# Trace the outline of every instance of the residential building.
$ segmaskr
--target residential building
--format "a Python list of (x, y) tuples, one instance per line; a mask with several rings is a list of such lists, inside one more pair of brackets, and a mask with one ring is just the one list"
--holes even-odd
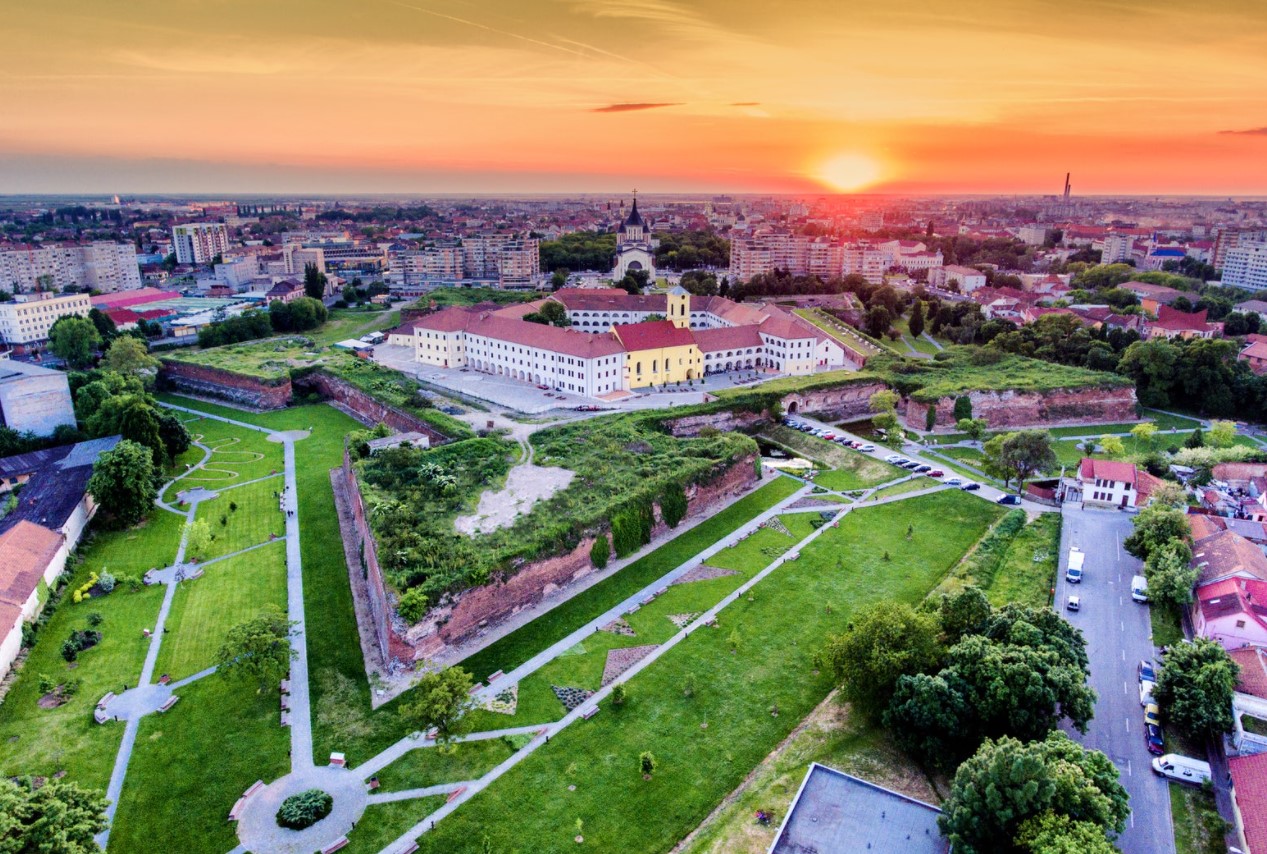
[(305, 295), (305, 287), (303, 283), (289, 279), (275, 283), (265, 295), (265, 301), (270, 304), (275, 301), (279, 301), (283, 303), (289, 303)]
[(1267, 582), (1267, 559), (1262, 550), (1247, 539), (1230, 530), (1223, 530), (1194, 541), (1192, 565), (1198, 569), (1198, 587), (1232, 578), (1255, 580)]
[(20, 651), (23, 625), (37, 617), (41, 608), (40, 593), (42, 583), (52, 583), (61, 573), (65, 564), (64, 536), (25, 519), (16, 524), (0, 533), (0, 553), (5, 557), (0, 563), (0, 679), (7, 675)]
[(1255, 290), (1267, 289), (1267, 242), (1241, 245), (1228, 251), (1221, 278), (1221, 283), (1226, 286), (1232, 286)]
[(29, 432), (42, 436), (49, 435), (59, 426), (74, 426), (76, 421), (67, 375), (63, 372), (9, 359), (0, 359), (0, 424), (19, 432)]
[(1217, 641), (1229, 650), (1252, 645), (1267, 645), (1267, 581), (1232, 576), (1224, 580), (1202, 585), (1197, 588), (1192, 612), (1193, 628), (1196, 635)]
[[(846, 272), (863, 272), (859, 269), (846, 269), (845, 256), (846, 249), (840, 242), (830, 238), (797, 234), (765, 228), (745, 236), (735, 236), (731, 242), (730, 276), (737, 281), (746, 281), (756, 275), (770, 273), (777, 269), (786, 270), (795, 275), (817, 275), (825, 279), (838, 277)], [(869, 260), (876, 266), (876, 282), (887, 267), (888, 254), (874, 249), (874, 257)]]
[(227, 227), (222, 223), (187, 223), (172, 227), (173, 246), (177, 263), (188, 265), (203, 265), (212, 263), (216, 256), (225, 254), (229, 248)]
[[(1267, 646), (1247, 646), (1227, 651), (1229, 656), (1239, 669), (1233, 703), (1233, 715), (1234, 723), (1231, 735), (1232, 749), (1239, 755), (1267, 753)], [(1244, 717), (1253, 718), (1256, 723), (1247, 728)]]
[(1043, 245), (1046, 241), (1049, 230), (1047, 226), (1042, 224), (1030, 224), (1021, 226), (1017, 230), (1017, 236), (1020, 240), (1028, 245), (1039, 246)]
[(67, 288), (82, 288), (105, 292), (114, 292), (141, 288), (142, 282), (135, 249), (132, 244), (98, 241), (81, 245), (46, 246), (0, 252), (0, 289), (12, 292), (43, 290), (52, 291)]
[(1120, 234), (1109, 234), (1104, 237), (1101, 264), (1108, 264), (1125, 262), (1131, 259), (1134, 241), (1131, 236)]
[(1260, 321), (1267, 320), (1267, 301), (1255, 299), (1251, 299), (1234, 305), (1234, 310), (1246, 314), (1258, 314)]
[(0, 342), (7, 344), (17, 352), (21, 353), (37, 348), (48, 340), (50, 327), (61, 317), (72, 315), (87, 317), (92, 307), (91, 298), (87, 293), (58, 295), (42, 294), (19, 294), (14, 300), (0, 303)]
[(1267, 752), (1253, 755), (1228, 757), (1228, 770), (1231, 777), (1235, 823), (1240, 843), (1240, 850), (1246, 854), (1262, 854), (1267, 851)]
[(957, 284), (959, 292), (968, 294), (986, 286), (987, 278), (985, 273), (976, 269), (959, 265), (949, 265), (930, 271), (929, 280), (930, 285), (948, 290), (954, 290)]
[(1223, 270), (1225, 266), (1228, 252), (1236, 248), (1250, 244), (1260, 244), (1267, 243), (1267, 229), (1254, 229), (1220, 228), (1216, 236), (1210, 255), (1210, 264), (1217, 270)]
[(1238, 355), (1238, 359), (1247, 362), (1250, 369), (1255, 375), (1262, 375), (1267, 374), (1267, 336), (1253, 335), (1251, 339)]
[(214, 271), (217, 282), (228, 288), (232, 293), (248, 288), (259, 275), (259, 261), (254, 255), (215, 265)]
[(286, 243), (282, 249), (283, 268), (287, 276), (304, 275), (309, 264), (315, 266), (319, 272), (327, 272), (325, 249), (319, 246), (309, 247), (296, 243)]
[(1135, 294), (1140, 298), (1143, 309), (1156, 316), (1162, 306), (1171, 306), (1179, 297), (1191, 298), (1198, 295), (1191, 294), (1172, 288), (1144, 282), (1140, 282), (1131, 280), (1123, 283), (1117, 287)]
[(888, 270), (892, 256), (886, 250), (867, 243), (855, 243), (843, 247), (841, 254), (842, 267), (840, 272), (844, 275), (859, 275), (872, 283), (879, 283), (883, 281), (884, 275)]
[(1081, 487), (1081, 500), (1086, 505), (1125, 508), (1138, 506), (1138, 472), (1134, 464), (1084, 457), (1080, 462), (1078, 472), (1078, 481)]
[(1152, 338), (1182, 339), (1187, 340), (1197, 338), (1212, 338), (1221, 336), (1223, 324), (1207, 321), (1207, 309), (1196, 312), (1183, 312), (1166, 305), (1160, 305), (1157, 312), (1158, 319), (1148, 325), (1148, 336)]

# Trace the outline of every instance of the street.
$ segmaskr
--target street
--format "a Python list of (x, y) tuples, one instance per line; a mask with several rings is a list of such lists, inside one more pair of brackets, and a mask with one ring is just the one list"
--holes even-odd
[[(1141, 658), (1156, 660), (1148, 606), (1131, 600), (1130, 579), (1141, 570), (1141, 562), (1124, 551), (1122, 541), (1132, 530), (1132, 516), (1117, 510), (1083, 510), (1077, 504), (1067, 504), (1064, 508), (1055, 608), (1084, 633), (1090, 664), (1090, 683), (1097, 695), (1095, 714), (1084, 736), (1066, 727), (1066, 731), (1083, 745), (1105, 752), (1119, 768), (1122, 783), (1130, 795), (1131, 816), (1116, 843), (1125, 854), (1164, 854), (1175, 851), (1167, 782), (1151, 773), (1151, 758), (1144, 742), (1142, 708), (1139, 703), (1137, 665)], [(1080, 584), (1069, 584), (1064, 577), (1072, 546), (1085, 552), (1084, 577)], [(1078, 595), (1082, 601), (1079, 613), (1065, 610), (1068, 595)]]

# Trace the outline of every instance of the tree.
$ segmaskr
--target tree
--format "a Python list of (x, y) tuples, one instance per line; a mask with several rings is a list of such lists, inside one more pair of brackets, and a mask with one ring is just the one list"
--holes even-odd
[(118, 330), (114, 321), (104, 312), (99, 309), (94, 307), (89, 311), (89, 318), (101, 336), (103, 341), (109, 341), (118, 335)]
[(1175, 508), (1185, 508), (1187, 504), (1187, 497), (1183, 487), (1173, 482), (1164, 481), (1152, 491), (1149, 497), (1149, 503)]
[(205, 520), (199, 519), (189, 523), (189, 530), (186, 541), (186, 556), (195, 561), (203, 558), (212, 541), (211, 531), (208, 524)]
[(938, 618), (944, 644), (953, 645), (967, 635), (984, 633), (993, 613), (993, 609), (983, 591), (974, 586), (969, 586), (952, 595), (944, 594), (938, 607)]
[(49, 333), (49, 350), (64, 361), (72, 369), (83, 369), (91, 365), (94, 352), (102, 344), (102, 337), (90, 319), (73, 315), (68, 315), (58, 319), (52, 326)]
[(639, 761), (639, 768), (644, 777), (650, 777), (657, 766), (657, 762), (653, 754), (649, 751), (645, 751), (640, 754)]
[(956, 424), (956, 428), (960, 431), (967, 434), (971, 440), (980, 442), (983, 437), (985, 432), (988, 428), (988, 421), (985, 419), (979, 419), (967, 418), (957, 420)]
[(1146, 561), (1152, 551), (1167, 545), (1176, 540), (1187, 542), (1191, 530), (1187, 522), (1186, 514), (1180, 509), (1160, 504), (1150, 503), (1141, 510), (1132, 521), (1134, 531), (1124, 539), (1123, 546), (1129, 554)]
[(923, 333), (925, 325), (925, 318), (924, 305), (921, 300), (916, 300), (912, 307), (908, 323), (909, 330), (912, 336), (918, 338)]
[(1135, 381), (1139, 401), (1142, 405), (1152, 407), (1164, 407), (1170, 405), (1172, 389), (1177, 379), (1176, 367), (1180, 356), (1179, 348), (1162, 337), (1133, 343), (1125, 350), (1119, 363), (1118, 371)]
[(319, 270), (315, 263), (306, 263), (304, 273), (304, 287), (305, 295), (309, 298), (320, 301), (324, 299), (328, 283), (326, 275)]
[(1002, 479), (1006, 490), (1011, 481), (1013, 474), (1004, 457), (1003, 444), (1009, 434), (997, 434), (983, 444), (980, 468), (989, 476)]
[(42, 854), (46, 852), (61, 854), (96, 854), (100, 850), (93, 837), (107, 828), (108, 823), (105, 814), (107, 803), (104, 793), (82, 788), (74, 783), (58, 780), (50, 781), (36, 789), (28, 779), (18, 783), (8, 779), (0, 779), (0, 851), (13, 854)]
[(1148, 592), (1150, 599), (1179, 608), (1192, 603), (1194, 586), (1198, 576), (1198, 568), (1191, 566), (1192, 555), (1191, 550), (1183, 540), (1172, 540), (1171, 542), (1151, 551), (1144, 565), (1144, 574), (1148, 584)]
[(1147, 448), (1151, 449), (1153, 437), (1157, 432), (1157, 428), (1156, 424), (1149, 422), (1143, 422), (1132, 428), (1130, 432), (1135, 439), (1137, 448), (1142, 444)]
[(972, 419), (973, 412), (971, 399), (965, 394), (955, 398), (954, 407), (954, 416), (956, 421)]
[(1212, 422), (1207, 437), (1210, 445), (1216, 448), (1224, 448), (1229, 447), (1234, 443), (1237, 433), (1236, 426), (1232, 421), (1219, 420)]
[(1076, 820), (1067, 815), (1048, 812), (1029, 819), (1021, 824), (1014, 842), (1017, 848), (1031, 854), (1117, 854), (1118, 850), (1106, 837), (1105, 829), (1093, 822)]
[(888, 331), (892, 324), (892, 313), (883, 305), (876, 304), (871, 306), (866, 313), (864, 323), (868, 333), (874, 338), (882, 338)]
[(466, 730), (469, 725), (465, 718), (465, 713), (475, 705), (469, 693), (473, 683), (471, 675), (460, 667), (451, 667), (441, 670), (427, 672), (420, 677), (411, 690), (413, 701), (401, 708), (401, 716), (419, 731), (436, 730), (436, 741), (445, 745)]
[(1105, 434), (1099, 438), (1098, 443), (1104, 454), (1113, 457), (1119, 457), (1125, 453), (1125, 447), (1120, 437), (1110, 434)]
[(292, 626), (281, 609), (270, 605), (259, 611), (255, 617), (231, 628), (217, 653), (216, 662), (219, 674), (238, 675), (256, 681), (258, 685), (257, 694), (263, 691), (271, 684), (277, 682), (289, 671), (293, 655), (288, 636)]
[(1054, 469), (1058, 462), (1051, 446), (1050, 435), (1044, 430), (1024, 430), (1004, 435), (1004, 440), (1001, 445), (1001, 462), (1009, 468), (1016, 478), (1018, 490), (1022, 487), (1025, 480), (1035, 473)]
[(146, 387), (152, 387), (160, 362), (148, 354), (148, 349), (144, 343), (136, 338), (129, 335), (116, 338), (107, 349), (101, 366), (106, 370), (140, 379)]
[(1197, 739), (1209, 739), (1231, 730), (1233, 725), (1232, 704), (1239, 672), (1239, 666), (1232, 661), (1221, 644), (1208, 638), (1197, 638), (1192, 642), (1172, 645), (1164, 659), (1153, 694), (1162, 711), (1163, 719), (1191, 737)]
[(174, 461), (176, 457), (188, 450), (192, 444), (192, 437), (186, 426), (172, 412), (161, 409), (158, 413), (159, 427), (159, 436), (169, 462)]
[(553, 271), (551, 279), (551, 287), (554, 292), (566, 286), (570, 273), (568, 269), (564, 267), (560, 267)]
[(126, 527), (136, 523), (151, 509), (155, 499), (153, 456), (149, 449), (125, 438), (112, 449), (101, 454), (95, 461), (87, 489), (99, 506), (109, 513), (116, 524)]
[(876, 719), (889, 703), (898, 679), (935, 668), (940, 660), (939, 625), (935, 615), (916, 611), (907, 604), (882, 601), (861, 613), (843, 633), (829, 639), (824, 654), (825, 663), (831, 667), (843, 697), (851, 702), (864, 714)]
[(1184, 445), (1186, 448), (1193, 449), (1203, 447), (1205, 443), (1202, 429), (1199, 425), (1185, 440)]
[(607, 537), (606, 533), (600, 532), (596, 538), (591, 548), (590, 555), (592, 564), (598, 569), (602, 569), (606, 567), (610, 558), (610, 542)]
[(1026, 744), (1010, 737), (987, 742), (957, 770), (938, 825), (958, 853), (967, 854), (996, 851), (1015, 846), (1021, 826), (1048, 813), (1096, 826), (1104, 832), (1122, 832), (1129, 812), (1127, 793), (1121, 785), (1116, 767), (1102, 752), (1084, 749), (1061, 732), (1052, 732), (1043, 740)]

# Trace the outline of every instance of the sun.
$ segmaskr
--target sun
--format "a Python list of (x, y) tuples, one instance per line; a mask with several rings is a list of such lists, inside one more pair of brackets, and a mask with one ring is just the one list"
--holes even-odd
[(845, 152), (836, 155), (823, 162), (817, 171), (817, 178), (823, 183), (841, 192), (850, 192), (872, 185), (881, 178), (883, 171), (880, 163), (870, 156), (855, 152)]

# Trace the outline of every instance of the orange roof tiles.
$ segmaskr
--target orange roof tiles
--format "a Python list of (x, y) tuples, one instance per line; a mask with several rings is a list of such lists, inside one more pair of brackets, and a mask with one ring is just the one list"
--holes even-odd
[(0, 563), (0, 600), (19, 606), (24, 605), (36, 589), (43, 575), (64, 541), (63, 535), (26, 520), (20, 520), (17, 524), (0, 535), (0, 553), (5, 557)]

